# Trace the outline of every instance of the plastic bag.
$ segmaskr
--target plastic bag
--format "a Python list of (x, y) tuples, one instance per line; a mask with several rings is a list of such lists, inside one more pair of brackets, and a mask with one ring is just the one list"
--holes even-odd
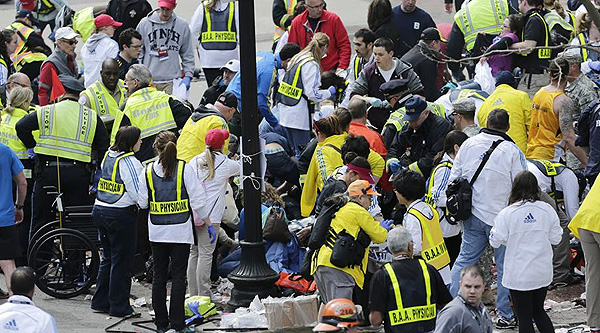
[(309, 296), (290, 297), (280, 298), (275, 298), (269, 297), (262, 300), (265, 309), (265, 313), (268, 323), (269, 330), (279, 329), (289, 327), (301, 327), (316, 326), (318, 318), (318, 295), (311, 295)]
[(182, 78), (175, 78), (177, 79), (173, 79), (173, 82), (172, 95), (178, 99), (183, 101), (188, 100), (189, 92), (184, 84), (182, 84)]
[(477, 63), (475, 70), (475, 74), (474, 81), (478, 83), (483, 91), (485, 91), (489, 94), (493, 93), (495, 89), (495, 79), (492, 74), (491, 68), (487, 62), (487, 61)]

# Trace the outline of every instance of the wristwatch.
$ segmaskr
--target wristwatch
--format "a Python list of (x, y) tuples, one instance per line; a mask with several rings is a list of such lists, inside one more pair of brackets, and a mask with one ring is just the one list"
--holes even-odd
[(21, 210), (25, 207), (22, 205), (21, 205), (15, 204), (14, 206), (16, 210)]

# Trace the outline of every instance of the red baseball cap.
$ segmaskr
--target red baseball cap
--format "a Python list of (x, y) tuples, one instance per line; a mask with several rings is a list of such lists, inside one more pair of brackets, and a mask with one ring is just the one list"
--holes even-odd
[(21, 0), (20, 3), (21, 9), (30, 10), (30, 11), (34, 11), (34, 0)]
[(213, 149), (221, 149), (223, 146), (225, 142), (229, 137), (230, 136), (228, 131), (227, 130), (219, 129), (212, 129), (206, 134), (205, 138), (205, 142), (206, 146), (210, 147)]
[(110, 15), (105, 14), (101, 14), (94, 19), (94, 23), (96, 27), (96, 28), (100, 28), (108, 26), (112, 26), (116, 28), (121, 26), (124, 24), (123, 23), (115, 21)]
[(175, 6), (177, 3), (177, 1), (175, 0), (159, 0), (158, 3), (158, 7), (160, 8), (164, 7), (172, 10)]

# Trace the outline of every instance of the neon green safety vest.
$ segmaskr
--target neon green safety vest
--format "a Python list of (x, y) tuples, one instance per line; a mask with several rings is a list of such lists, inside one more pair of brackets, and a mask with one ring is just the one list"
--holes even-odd
[(40, 135), (34, 150), (35, 153), (50, 156), (55, 156), (87, 163), (91, 161), (92, 144), (97, 126), (97, 116), (96, 112), (74, 101), (68, 100), (54, 104), (45, 106), (39, 109), (37, 113)]
[(499, 34), (504, 20), (509, 14), (509, 9), (507, 0), (473, 0), (469, 2), (455, 14), (454, 19), (464, 36), (466, 50), (471, 51), (474, 45), (476, 38), (479, 33), (495, 34)]
[[(29, 113), (16, 107), (11, 114), (5, 113), (2, 116), (2, 121), (0, 125), (0, 142), (12, 149), (20, 160), (28, 160), (29, 158), (26, 146), (19, 140), (15, 128), (17, 122)], [(32, 169), (24, 169), (25, 178), (32, 178)], [(34, 131), (33, 134), (35, 139), (37, 140), (39, 136), (39, 131)]]
[(407, 213), (416, 217), (420, 223), (422, 231), (422, 245), (421, 256), (426, 262), (439, 270), (450, 264), (450, 258), (443, 236), (439, 222), (439, 216), (437, 210), (431, 206), (431, 208), (433, 215), (430, 219), (421, 212), (414, 208), (409, 209)]
[(432, 302), (431, 279), (428, 271), (427, 266), (423, 260), (418, 260), (421, 267), (425, 286), (426, 298), (425, 304), (411, 307), (404, 307), (402, 298), (400, 285), (391, 263), (387, 263), (383, 266), (384, 270), (388, 275), (394, 292), (394, 296), (396, 303), (396, 309), (387, 312), (387, 321), (390, 327), (422, 321), (434, 320), (436, 317), (436, 304)]
[(556, 25), (560, 26), (564, 29), (571, 32), (571, 36), (572, 38), (575, 30), (573, 26), (566, 20), (561, 17), (556, 11), (552, 10), (550, 10), (544, 15), (544, 19), (546, 22), (548, 26), (550, 31), (553, 30)]
[[(587, 44), (586, 37), (584, 33), (579, 33), (577, 36), (577, 37), (579, 41), (580, 45), (583, 46)], [(582, 47), (580, 49), (580, 50), (582, 58), (582, 61), (587, 61), (588, 59), (588, 52), (586, 48)]]
[(204, 21), (202, 25), (199, 42), (205, 50), (234, 50), (237, 46), (237, 28), (234, 20), (235, 18), (235, 6), (234, 2), (229, 2), (226, 9), (220, 12), (210, 11), (205, 5), (204, 10)]
[(40, 4), (38, 9), (37, 10), (38, 14), (43, 15), (44, 15), (48, 14), (56, 9), (56, 8), (53, 3), (48, 0), (40, 0)]
[(292, 16), (297, 3), (297, 0), (283, 0), (287, 13), (283, 15), (279, 22), (279, 23), (275, 28), (274, 41), (277, 41), (284, 34), (286, 30), (282, 28), (285, 26), (285, 22), (289, 19), (290, 16)]
[(303, 82), (301, 76), (301, 69), (307, 62), (314, 61), (314, 57), (310, 56), (293, 65), (285, 74), (283, 79), (278, 89), (278, 93), (280, 94), (280, 100), (284, 105), (291, 106), (297, 105), (303, 95)]
[(120, 110), (121, 106), (125, 103), (127, 90), (122, 80), (118, 81), (117, 85), (120, 95), (119, 103), (117, 103), (100, 79), (98, 80), (81, 93), (81, 95), (86, 95), (90, 103), (91, 108), (99, 114), (102, 115), (109, 115), (116, 116)]
[(128, 99), (123, 112), (116, 115), (111, 134), (111, 143), (114, 143), (115, 137), (124, 115), (128, 117), (132, 125), (141, 129), (141, 138), (144, 139), (157, 134), (161, 131), (175, 129), (177, 126), (173, 117), (169, 104), (169, 100), (171, 96), (153, 87), (147, 87), (135, 91)]
[(175, 177), (168, 178), (160, 177), (153, 171), (153, 165), (155, 162), (148, 164), (146, 170), (146, 177), (149, 193), (149, 211), (151, 223), (157, 225), (168, 225), (185, 223), (190, 216), (191, 210), (189, 204), (189, 197), (184, 182), (183, 177), (185, 162), (180, 160), (177, 165), (175, 172)]
[(73, 17), (73, 22), (72, 26), (74, 31), (79, 33), (84, 44), (90, 36), (94, 33), (95, 29), (94, 17), (93, 13), (94, 7), (87, 7), (83, 9), (76, 12)]
[(31, 33), (35, 33), (34, 29), (33, 29), (18, 21), (15, 21), (5, 29), (15, 31), (17, 35), (17, 45), (15, 50), (10, 56), (12, 62), (15, 67), (16, 71), (20, 71), (25, 64), (32, 62), (40, 61), (44, 61), (47, 57), (45, 54), (37, 52), (33, 52), (26, 46), (26, 42), (29, 37)]

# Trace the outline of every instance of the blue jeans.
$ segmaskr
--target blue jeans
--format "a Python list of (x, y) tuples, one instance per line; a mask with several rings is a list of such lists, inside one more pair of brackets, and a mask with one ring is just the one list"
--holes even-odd
[(287, 133), (287, 139), (295, 153), (296, 157), (299, 158), (302, 151), (305, 147), (311, 140), (311, 130), (302, 130), (285, 127), (283, 127)]
[[(459, 292), (460, 273), (463, 268), (471, 265), (475, 265), (485, 249), (488, 245), (490, 232), (492, 227), (490, 226), (473, 215), (471, 215), (463, 224), (463, 231), (460, 252), (452, 268), (452, 283), (450, 292), (454, 298)], [(494, 255), (498, 274), (497, 281), (497, 307), (499, 314), (503, 317), (509, 319), (514, 317), (510, 304), (509, 295), (509, 290), (502, 285), (503, 269), (505, 250), (505, 246), (501, 246), (494, 250)]]
[(114, 208), (95, 205), (92, 212), (92, 219), (97, 228), (102, 247), (102, 260), (99, 268), (96, 291), (93, 297), (91, 307), (96, 310), (108, 312), (112, 316), (124, 316), (132, 313), (133, 309), (129, 303), (129, 298), (131, 286), (131, 269), (136, 248), (137, 228), (137, 213), (131, 208)]

